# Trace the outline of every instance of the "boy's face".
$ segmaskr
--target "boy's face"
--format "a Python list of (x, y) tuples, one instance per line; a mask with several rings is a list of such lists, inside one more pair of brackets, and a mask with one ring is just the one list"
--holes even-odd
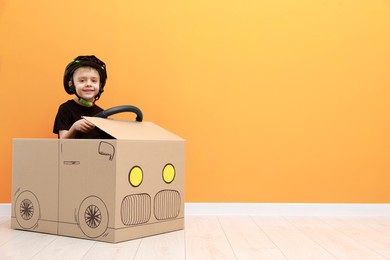
[(92, 101), (93, 103), (95, 96), (99, 93), (100, 83), (100, 76), (97, 70), (93, 68), (89, 67), (79, 67), (73, 74), (73, 80), (75, 88), (75, 90), (79, 96), (83, 99), (87, 101)]

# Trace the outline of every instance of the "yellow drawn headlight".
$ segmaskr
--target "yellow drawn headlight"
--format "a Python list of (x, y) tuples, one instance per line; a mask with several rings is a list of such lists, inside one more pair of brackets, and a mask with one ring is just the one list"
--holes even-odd
[(166, 164), (163, 170), (163, 180), (167, 183), (169, 184), (170, 183), (174, 180), (175, 176), (175, 169), (173, 165), (171, 164)]
[(132, 168), (129, 173), (129, 180), (130, 184), (134, 187), (138, 187), (142, 182), (143, 178), (143, 173), (142, 169), (138, 166), (136, 166)]

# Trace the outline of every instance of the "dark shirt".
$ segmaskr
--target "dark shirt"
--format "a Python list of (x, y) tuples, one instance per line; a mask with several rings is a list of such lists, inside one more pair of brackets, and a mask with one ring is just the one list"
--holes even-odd
[[(74, 123), (82, 118), (82, 116), (94, 116), (100, 112), (104, 110), (96, 105), (89, 107), (83, 106), (77, 103), (73, 100), (68, 100), (68, 101), (60, 105), (55, 120), (53, 129), (53, 133), (58, 134), (60, 130), (69, 130)], [(84, 139), (105, 139), (112, 138), (96, 127), (95, 129), (88, 133), (84, 133), (80, 132), (77, 133), (75, 138)]]

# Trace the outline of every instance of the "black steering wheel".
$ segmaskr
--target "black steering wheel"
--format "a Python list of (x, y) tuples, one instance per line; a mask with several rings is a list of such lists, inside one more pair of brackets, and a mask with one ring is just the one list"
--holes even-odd
[(134, 106), (128, 105), (121, 105), (123, 106), (118, 106), (102, 111), (95, 115), (95, 117), (106, 118), (112, 115), (125, 112), (131, 112), (136, 114), (136, 121), (138, 122), (142, 122), (143, 118), (143, 116), (142, 111), (138, 108)]

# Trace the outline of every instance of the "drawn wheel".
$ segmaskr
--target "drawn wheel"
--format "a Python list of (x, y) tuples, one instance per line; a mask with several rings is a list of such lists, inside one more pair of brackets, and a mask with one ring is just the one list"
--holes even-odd
[(78, 214), (78, 218), (80, 227), (82, 231), (87, 237), (94, 238), (101, 236), (107, 230), (108, 224), (108, 212), (106, 207), (103, 201), (99, 198), (95, 196), (91, 196), (84, 199), (80, 206)]
[(89, 228), (96, 228), (100, 225), (102, 218), (102, 216), (100, 210), (97, 206), (93, 205), (89, 205), (91, 206), (88, 206), (84, 214), (84, 219)]
[(16, 199), (14, 209), (16, 219), (19, 224), (22, 228), (29, 229), (33, 228), (37, 223), (39, 219), (40, 215), (40, 210), (39, 203), (36, 197), (32, 192), (28, 191), (22, 191)]

